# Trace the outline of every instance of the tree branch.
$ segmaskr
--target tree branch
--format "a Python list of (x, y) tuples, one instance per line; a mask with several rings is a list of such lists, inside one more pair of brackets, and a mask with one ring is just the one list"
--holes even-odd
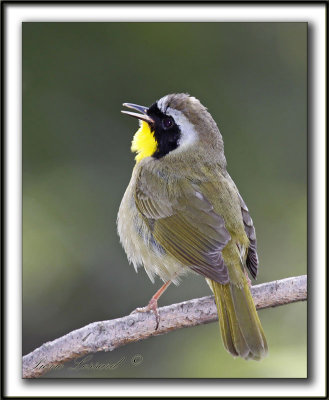
[[(163, 334), (176, 329), (204, 324), (215, 321), (218, 317), (213, 295), (163, 307), (159, 309), (160, 319), (159, 327), (155, 331), (156, 321), (153, 313), (136, 313), (117, 319), (92, 323), (45, 344), (23, 357), (23, 378), (35, 378), (65, 362), (84, 355), (101, 351), (111, 351), (121, 346), (157, 335)], [(260, 309), (278, 306), (307, 299), (307, 277), (304, 275), (256, 285), (251, 289), (256, 308)]]

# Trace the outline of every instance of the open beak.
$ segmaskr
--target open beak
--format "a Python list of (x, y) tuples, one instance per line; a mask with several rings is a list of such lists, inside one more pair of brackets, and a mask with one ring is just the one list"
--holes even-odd
[(154, 125), (154, 120), (150, 117), (147, 114), (148, 109), (147, 107), (134, 104), (130, 103), (123, 103), (123, 106), (137, 111), (141, 113), (141, 114), (135, 112), (125, 111), (120, 111), (123, 113), (139, 119), (144, 121), (152, 125), (153, 123)]

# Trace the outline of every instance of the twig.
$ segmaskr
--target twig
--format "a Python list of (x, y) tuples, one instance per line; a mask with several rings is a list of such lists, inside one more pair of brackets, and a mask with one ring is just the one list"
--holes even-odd
[[(121, 346), (157, 335), (163, 334), (176, 329), (209, 323), (218, 319), (216, 307), (213, 296), (208, 296), (160, 308), (160, 325), (155, 331), (156, 321), (153, 313), (136, 313), (117, 319), (92, 323), (79, 329), (73, 331), (53, 341), (44, 344), (30, 353), (23, 357), (23, 378), (35, 378), (65, 362), (84, 355), (101, 351), (111, 351)], [(257, 285), (251, 288), (252, 293), (257, 309), (274, 307), (307, 299), (307, 277), (304, 275)]]

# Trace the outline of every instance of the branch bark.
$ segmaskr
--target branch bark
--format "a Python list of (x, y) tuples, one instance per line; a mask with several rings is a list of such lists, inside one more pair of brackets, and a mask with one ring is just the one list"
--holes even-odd
[[(163, 334), (176, 329), (209, 323), (218, 319), (214, 296), (207, 296), (164, 307), (159, 309), (160, 319), (159, 327), (155, 331), (156, 321), (153, 313), (138, 313), (112, 320), (95, 322), (73, 331), (53, 341), (46, 343), (23, 357), (23, 378), (35, 378), (68, 361), (90, 353), (102, 351), (111, 351), (121, 346), (157, 335)], [(252, 287), (251, 289), (255, 304), (257, 309), (274, 307), (307, 299), (307, 276), (304, 275), (261, 284)]]

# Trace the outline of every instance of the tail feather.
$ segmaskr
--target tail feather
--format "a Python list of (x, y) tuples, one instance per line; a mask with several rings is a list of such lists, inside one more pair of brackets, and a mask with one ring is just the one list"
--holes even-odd
[[(225, 306), (224, 298), (221, 296), (216, 296), (218, 299), (218, 303), (216, 302), (217, 306), (221, 333), (225, 348), (234, 356), (238, 356), (239, 355), (235, 348), (233, 340), (231, 333), (230, 324), (231, 324), (227, 310)], [(214, 281), (209, 281), (212, 282)]]
[(224, 345), (228, 352), (235, 356), (239, 356), (245, 359), (259, 360), (265, 357), (268, 349), (266, 339), (247, 283), (245, 282), (241, 288), (236, 285), (231, 283), (223, 285), (217, 282), (209, 280), (209, 283), (214, 293), (219, 317), (220, 328)]

